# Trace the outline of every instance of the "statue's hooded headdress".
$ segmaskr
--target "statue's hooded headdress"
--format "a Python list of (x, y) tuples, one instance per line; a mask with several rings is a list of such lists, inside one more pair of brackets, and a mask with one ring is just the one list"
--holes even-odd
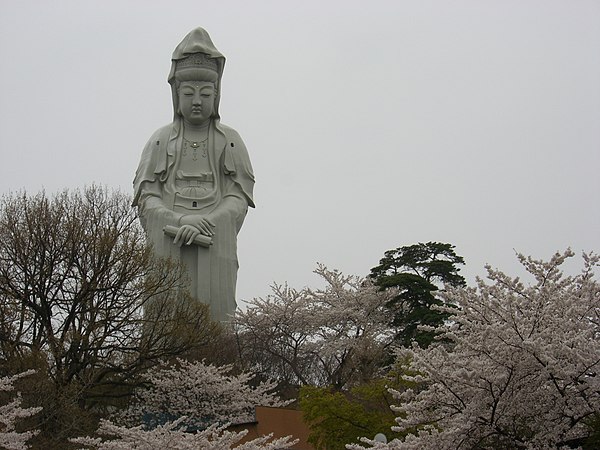
[[(168, 81), (171, 86), (174, 111), (174, 119), (172, 125), (168, 128), (169, 132), (165, 151), (158, 151), (160, 140), (151, 139), (144, 152), (134, 182), (134, 206), (138, 205), (138, 200), (141, 194), (142, 184), (146, 181), (153, 182), (158, 180), (162, 183), (166, 182), (170, 170), (173, 166), (178, 147), (183, 137), (183, 119), (178, 113), (179, 102), (177, 90), (180, 81), (200, 81), (204, 80), (214, 82), (216, 91), (215, 102), (211, 124), (210, 135), (220, 135), (222, 139), (222, 162), (225, 173), (231, 176), (234, 182), (239, 185), (247, 199), (250, 206), (254, 207), (253, 196), (254, 177), (248, 155), (243, 143), (236, 132), (235, 144), (232, 139), (231, 128), (227, 135), (224, 128), (220, 123), (219, 111), (221, 80), (225, 63), (225, 58), (215, 47), (208, 33), (203, 28), (199, 27), (189, 33), (175, 49), (172, 56), (172, 63)], [(152, 150), (156, 141), (156, 151)], [(232, 151), (235, 146), (237, 151)]]
[(172, 55), (172, 64), (168, 79), (169, 84), (171, 85), (173, 100), (175, 118), (177, 121), (178, 115), (178, 97), (177, 93), (178, 79), (183, 72), (189, 72), (188, 75), (196, 73), (203, 77), (209, 72), (213, 72), (214, 78), (209, 80), (215, 82), (216, 93), (213, 117), (219, 119), (219, 109), (221, 86), (221, 80), (225, 63), (225, 58), (215, 47), (207, 31), (200, 27), (198, 27), (186, 35), (182, 42), (177, 46)]

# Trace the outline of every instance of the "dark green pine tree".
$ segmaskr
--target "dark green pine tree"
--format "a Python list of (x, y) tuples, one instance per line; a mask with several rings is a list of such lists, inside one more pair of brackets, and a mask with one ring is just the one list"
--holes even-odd
[(457, 265), (464, 265), (464, 259), (456, 254), (453, 245), (439, 242), (427, 242), (386, 251), (378, 266), (374, 267), (369, 275), (382, 290), (397, 288), (398, 294), (387, 305), (392, 314), (390, 324), (397, 330), (396, 339), (402, 346), (410, 346), (414, 340), (422, 347), (427, 347), (434, 339), (436, 333), (417, 329), (419, 325), (439, 326), (449, 315), (431, 308), (435, 305), (443, 305), (444, 301), (435, 294), (445, 284), (457, 287), (466, 285), (465, 280), (459, 273), (460, 269)]

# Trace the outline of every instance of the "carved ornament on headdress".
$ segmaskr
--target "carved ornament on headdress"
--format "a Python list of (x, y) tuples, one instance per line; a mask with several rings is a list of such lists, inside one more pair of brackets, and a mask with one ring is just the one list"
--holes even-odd
[(176, 64), (176, 71), (182, 70), (193, 69), (208, 69), (218, 73), (218, 68), (216, 59), (210, 58), (206, 54), (202, 53), (195, 53), (184, 59), (178, 60)]

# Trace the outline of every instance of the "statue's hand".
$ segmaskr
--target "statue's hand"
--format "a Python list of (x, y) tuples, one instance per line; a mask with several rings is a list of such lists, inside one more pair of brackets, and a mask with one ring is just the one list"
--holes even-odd
[(195, 227), (191, 225), (182, 225), (179, 229), (175, 237), (173, 242), (175, 245), (179, 245), (180, 248), (183, 245), (188, 245), (192, 244), (194, 240), (201, 232)]
[(182, 226), (188, 225), (196, 228), (203, 235), (211, 237), (215, 234), (213, 228), (214, 230), (215, 225), (212, 221), (205, 216), (201, 215), (186, 215), (181, 218), (180, 222)]

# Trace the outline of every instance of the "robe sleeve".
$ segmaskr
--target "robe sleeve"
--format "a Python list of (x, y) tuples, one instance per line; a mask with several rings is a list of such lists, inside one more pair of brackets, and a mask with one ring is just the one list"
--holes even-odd
[(169, 127), (164, 127), (153, 134), (143, 150), (140, 162), (134, 180), (134, 191), (133, 206), (138, 208), (141, 222), (144, 229), (155, 228), (151, 223), (162, 224), (178, 225), (182, 214), (176, 213), (164, 204), (162, 184), (167, 175), (168, 158), (166, 152), (166, 144), (169, 137)]
[[(160, 145), (164, 137), (164, 129), (158, 129), (151, 137), (145, 146), (143, 150), (133, 183), (134, 191), (133, 203), (132, 206), (141, 206), (139, 205), (143, 192), (143, 185), (147, 182), (156, 182), (160, 177), (160, 173), (163, 169), (166, 173), (166, 154), (162, 158), (160, 153), (164, 153), (164, 145)], [(164, 160), (164, 164), (160, 164), (160, 160)], [(164, 168), (159, 166), (164, 165)]]
[(235, 184), (239, 186), (239, 190), (234, 190), (234, 192), (241, 192), (244, 196), (247, 202), (248, 206), (255, 207), (253, 196), (253, 191), (255, 179), (247, 149), (242, 139), (236, 131), (226, 126), (225, 132), (227, 139), (227, 143), (224, 152), (223, 169), (225, 174), (231, 178)]

